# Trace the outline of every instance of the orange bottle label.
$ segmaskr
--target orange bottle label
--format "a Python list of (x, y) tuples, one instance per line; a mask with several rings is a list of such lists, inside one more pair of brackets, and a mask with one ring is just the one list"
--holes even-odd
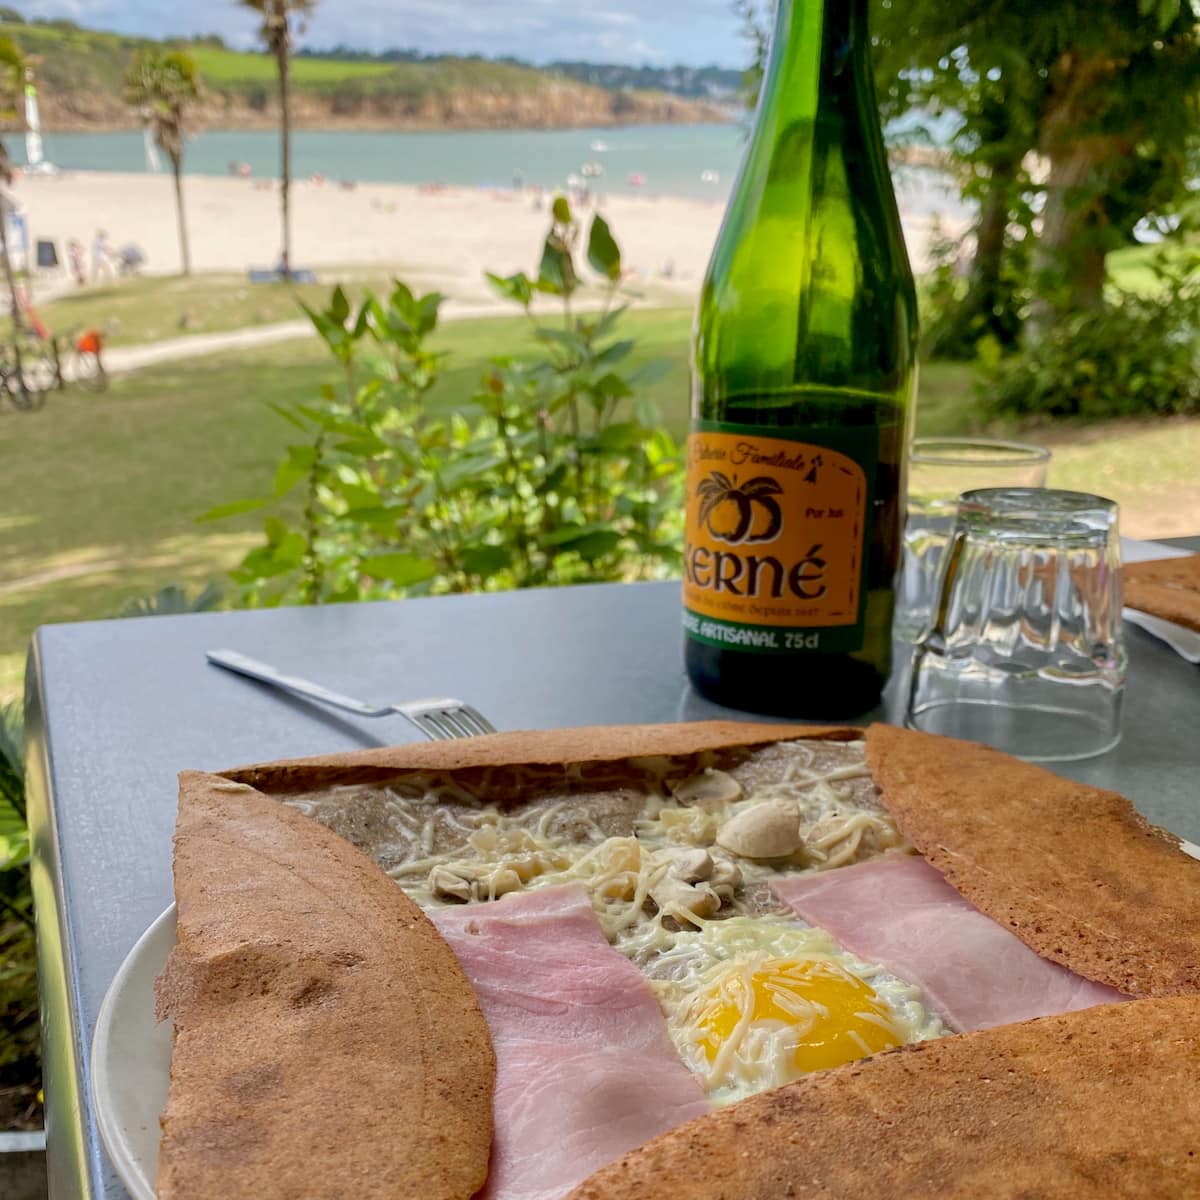
[(686, 493), (686, 535), (683, 592), (687, 632), (707, 642), (769, 652), (824, 649), (819, 632), (807, 639), (781, 631), (859, 626), (870, 486), (866, 472), (857, 459), (828, 447), (774, 436), (700, 429), (689, 436)]

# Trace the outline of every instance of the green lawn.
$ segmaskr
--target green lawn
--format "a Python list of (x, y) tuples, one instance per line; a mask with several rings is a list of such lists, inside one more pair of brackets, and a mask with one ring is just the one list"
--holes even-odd
[(108, 332), (108, 345), (133, 345), (200, 333), (213, 333), (293, 320), (303, 316), (298, 301), (322, 307), (328, 300), (333, 284), (341, 282), (353, 290), (368, 287), (385, 292), (394, 273), (381, 268), (336, 268), (321, 272), (319, 283), (300, 285), (283, 282), (251, 285), (243, 274), (204, 273), (185, 278), (174, 276), (152, 276), (74, 291), (37, 308), (43, 321), (55, 333), (65, 333), (80, 327), (94, 327)]
[(1160, 290), (1162, 283), (1155, 265), (1182, 266), (1185, 260), (1193, 261), (1198, 249), (1194, 238), (1193, 243), (1189, 245), (1172, 242), (1166, 245), (1154, 244), (1132, 246), (1110, 253), (1106, 260), (1107, 273), (1109, 282), (1122, 290), (1151, 296)]
[(224, 500), (265, 490), (273, 461), (286, 442), (288, 428), (263, 402), (289, 399), (311, 386), (320, 360), (285, 346), (221, 365), (193, 361), (119, 379), (108, 392), (93, 396), (74, 389), (52, 397), (40, 413), (0, 417), (0, 431), (6, 462), (0, 487), (0, 524), (6, 549), (0, 573), (0, 696), (18, 687), (21, 657), (30, 634), (39, 623), (112, 616), (127, 599), (146, 594), (171, 581), (205, 582), (229, 568), (252, 537), (250, 519), (217, 526), (197, 526), (193, 517)]
[[(659, 359), (670, 364), (666, 375), (652, 386), (651, 393), (662, 412), (664, 423), (677, 438), (685, 435), (688, 422), (688, 351), (692, 329), (691, 310), (652, 309), (630, 314), (627, 335), (636, 337), (637, 347), (632, 364)], [(498, 319), (446, 324), (439, 338), (440, 345), (453, 353), (436, 396), (443, 403), (469, 390), (479, 377), (478, 364), (495, 355), (522, 353), (535, 345), (526, 322)], [(954, 435), (973, 430), (971, 368), (954, 363), (935, 363), (921, 369), (919, 414), (923, 435)]]
[[(94, 396), (74, 390), (52, 396), (40, 413), (0, 415), (0, 531), (5, 551), (0, 564), (0, 698), (18, 694), (25, 646), (38, 623), (111, 616), (130, 598), (149, 594), (171, 582), (198, 584), (220, 578), (256, 539), (261, 517), (252, 514), (217, 523), (196, 523), (197, 515), (218, 504), (268, 493), (277, 459), (294, 432), (267, 404), (312, 396), (322, 382), (338, 380), (315, 338), (147, 370), (115, 381), (109, 392)], [(1200, 455), (1200, 420), (1115, 425), (1034, 433), (1056, 447), (1055, 483), (1105, 492), (1123, 502), (1125, 531), (1142, 535), (1190, 531), (1188, 514), (1200, 511), (1200, 491), (1193, 468)], [(687, 349), (692, 318), (686, 310), (648, 310), (627, 316), (627, 333), (639, 342), (631, 363), (666, 358), (671, 369), (650, 391), (677, 436), (687, 424)], [(441, 407), (463, 403), (490, 354), (521, 353), (530, 343), (524, 318), (450, 323), (437, 335), (438, 347), (449, 352), (448, 368), (432, 398)], [(921, 370), (920, 433), (949, 434), (974, 430), (971, 368), (933, 363)]]

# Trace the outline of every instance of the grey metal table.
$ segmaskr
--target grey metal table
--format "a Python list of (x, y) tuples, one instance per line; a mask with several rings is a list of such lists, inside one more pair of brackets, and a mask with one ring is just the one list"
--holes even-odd
[[(220, 646), (237, 649), (354, 695), (393, 700), (448, 693), (472, 702), (504, 729), (697, 719), (733, 715), (690, 693), (681, 669), (678, 584), (613, 585), (345, 606), (152, 618), (46, 627), (36, 634), (27, 684), (30, 790), (44, 1027), (50, 1196), (55, 1200), (126, 1198), (99, 1141), (90, 1100), (90, 1041), (101, 1002), (115, 971), (140, 934), (172, 900), (171, 853), (177, 771), (183, 768), (217, 769), (254, 761), (414, 740), (416, 734), (401, 717), (356, 722), (278, 695), (205, 664), (203, 651)], [(1129, 628), (1131, 666), (1124, 740), (1109, 756), (1063, 770), (1065, 774), (1119, 789), (1152, 820), (1200, 843), (1200, 671), (1141, 630)]]

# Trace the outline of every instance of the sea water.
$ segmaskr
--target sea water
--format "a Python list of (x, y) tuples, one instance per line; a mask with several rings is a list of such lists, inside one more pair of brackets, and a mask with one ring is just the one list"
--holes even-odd
[[(660, 194), (726, 202), (745, 146), (745, 128), (734, 121), (724, 124), (632, 126), (567, 130), (529, 130), (408, 132), (386, 131), (296, 131), (292, 138), (293, 179), (321, 175), (333, 182), (396, 182), (473, 187), (541, 186), (545, 188), (586, 187), (604, 194)], [(275, 177), (279, 168), (279, 135), (273, 131), (209, 131), (195, 135), (186, 148), (184, 168), (188, 174), (225, 175), (235, 166), (247, 164), (253, 177)], [(144, 172), (148, 169), (141, 131), (77, 134), (45, 133), (45, 157), (61, 169)], [(907, 212), (960, 211), (961, 202), (933, 172), (900, 168), (896, 181), (901, 205)], [(18, 134), (6, 138), (15, 164), (24, 165), (24, 143)]]

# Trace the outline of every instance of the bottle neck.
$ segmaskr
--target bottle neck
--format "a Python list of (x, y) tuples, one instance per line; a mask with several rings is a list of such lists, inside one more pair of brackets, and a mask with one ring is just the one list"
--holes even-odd
[(848, 79), (862, 79), (868, 72), (867, 0), (778, 0), (776, 18), (769, 58), (761, 92), (762, 102), (780, 109), (787, 118), (814, 117), (822, 92), (834, 87), (844, 87)]
[(813, 20), (818, 21), (825, 39), (844, 42), (857, 40), (865, 42), (868, 10), (868, 0), (778, 0), (775, 27), (775, 35), (786, 35), (790, 32), (808, 28)]

